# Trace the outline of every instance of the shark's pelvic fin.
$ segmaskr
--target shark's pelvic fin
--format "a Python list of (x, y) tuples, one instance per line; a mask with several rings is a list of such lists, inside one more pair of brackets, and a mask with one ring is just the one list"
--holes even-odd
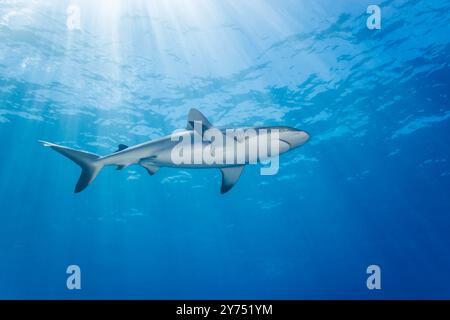
[(239, 178), (244, 168), (243, 164), (242, 166), (220, 168), (222, 175), (221, 195), (227, 192), (235, 185)]
[(76, 193), (78, 193), (85, 189), (95, 178), (104, 165), (97, 161), (100, 157), (95, 154), (83, 151), (76, 150), (51, 143), (44, 141), (38, 141), (46, 147), (49, 147), (73, 161), (81, 167), (82, 171), (74, 191)]
[(202, 131), (202, 135), (207, 130), (213, 127), (213, 126), (208, 120), (201, 112), (194, 108), (193, 108), (189, 111), (187, 124), (186, 129), (189, 130), (193, 130), (197, 129), (193, 122), (197, 122), (201, 124)]
[(128, 148), (128, 146), (123, 144), (119, 144), (118, 147), (118, 149), (113, 153), (115, 153), (119, 152)]
[(159, 172), (160, 167), (154, 165), (149, 163), (143, 162), (140, 163), (140, 165), (146, 169), (149, 174), (150, 175), (154, 175), (158, 170)]

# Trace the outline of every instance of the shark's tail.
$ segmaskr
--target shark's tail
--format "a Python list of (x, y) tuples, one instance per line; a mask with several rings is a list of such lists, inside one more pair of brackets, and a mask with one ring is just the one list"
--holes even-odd
[(38, 141), (46, 147), (50, 147), (61, 154), (73, 161), (81, 167), (82, 171), (74, 191), (75, 193), (79, 193), (83, 190), (92, 182), (103, 167), (103, 164), (97, 160), (101, 157), (95, 154), (76, 150), (51, 143), (44, 141)]

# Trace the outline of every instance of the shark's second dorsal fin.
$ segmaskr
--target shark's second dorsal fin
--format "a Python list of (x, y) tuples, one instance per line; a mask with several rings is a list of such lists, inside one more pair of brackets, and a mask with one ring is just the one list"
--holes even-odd
[(213, 127), (211, 123), (208, 120), (201, 112), (194, 108), (191, 108), (188, 114), (188, 119), (187, 123), (186, 130), (194, 130), (201, 127), (199, 126), (196, 127), (194, 124), (194, 122), (201, 124), (202, 132), (202, 136), (205, 131)]
[(119, 144), (118, 147), (118, 149), (113, 153), (116, 153), (128, 148), (128, 146), (123, 144)]
[(243, 170), (244, 166), (242, 164), (241, 166), (229, 167), (220, 168), (222, 175), (221, 195), (229, 191), (234, 185), (238, 180)]

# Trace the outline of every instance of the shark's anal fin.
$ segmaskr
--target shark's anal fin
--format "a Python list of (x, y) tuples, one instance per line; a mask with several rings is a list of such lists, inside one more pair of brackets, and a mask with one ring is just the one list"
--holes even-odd
[(160, 167), (154, 165), (149, 163), (143, 162), (140, 163), (140, 165), (146, 169), (149, 174), (150, 175), (154, 175), (158, 170), (159, 172)]
[(243, 165), (241, 166), (240, 166), (220, 168), (222, 175), (221, 195), (229, 191), (234, 185), (238, 180), (243, 170), (244, 166)]
[(128, 148), (128, 146), (123, 144), (119, 144), (118, 147), (118, 149), (113, 153), (115, 153), (119, 152)]
[[(211, 123), (208, 120), (201, 112), (194, 108), (193, 108), (189, 110), (188, 119), (186, 129), (189, 130), (197, 130), (201, 127), (202, 132), (198, 132), (202, 137), (204, 132), (213, 127)], [(201, 125), (197, 126), (194, 124), (197, 123)]]

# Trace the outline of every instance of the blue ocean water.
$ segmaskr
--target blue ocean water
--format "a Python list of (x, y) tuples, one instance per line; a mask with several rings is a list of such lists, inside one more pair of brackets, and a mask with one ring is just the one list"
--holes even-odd
[[(226, 299), (450, 298), (450, 105), (450, 1), (312, 1), (208, 1), (204, 0), (138, 1), (17, 1), (0, 1), (0, 245), (0, 299), (27, 298)], [(136, 165), (117, 172), (113, 167), (105, 168), (91, 185), (79, 195), (72, 192), (81, 170), (75, 164), (36, 142), (44, 140), (104, 155), (115, 151), (120, 143), (132, 145), (168, 134), (185, 126), (188, 109), (199, 108), (216, 126), (285, 125), (309, 131), (312, 139), (305, 145), (282, 156), (280, 172), (274, 176), (260, 176), (259, 166), (247, 166), (238, 184), (226, 195), (220, 195), (220, 172), (216, 170), (183, 170), (163, 168), (153, 177)], [(75, 264), (81, 268), (81, 290), (66, 289), (66, 267)], [(382, 21), (380, 30), (369, 30), (366, 25), (369, 4), (380, 5)], [(375, 264), (381, 268), (381, 290), (367, 290), (367, 266)]]

